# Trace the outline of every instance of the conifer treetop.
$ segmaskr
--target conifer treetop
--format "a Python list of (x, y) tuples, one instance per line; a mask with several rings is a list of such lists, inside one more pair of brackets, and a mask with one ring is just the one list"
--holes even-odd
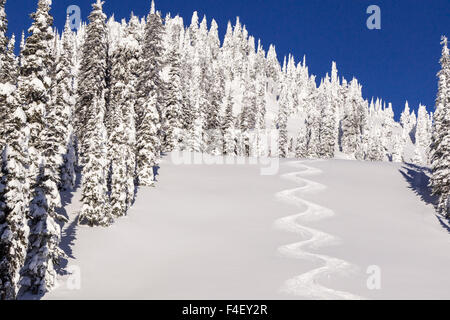
[(448, 38), (444, 35), (442, 35), (441, 39), (441, 43), (444, 47), (444, 51), (446, 49), (448, 53)]
[(4, 53), (6, 51), (7, 43), (7, 36), (6, 38), (7, 26), (8, 22), (7, 19), (5, 9), (6, 0), (0, 0), (0, 54)]
[(152, 0), (151, 3), (151, 5), (150, 14), (154, 14), (156, 13), (156, 9), (154, 0)]

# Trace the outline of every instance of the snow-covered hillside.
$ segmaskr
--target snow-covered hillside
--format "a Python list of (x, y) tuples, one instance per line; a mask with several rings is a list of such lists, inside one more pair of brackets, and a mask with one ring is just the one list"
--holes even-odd
[[(362, 97), (362, 84), (355, 78), (349, 81), (340, 76), (336, 63), (330, 61), (331, 71), (320, 78), (310, 73), (304, 56), (300, 63), (291, 54), (280, 61), (273, 44), (266, 50), (237, 17), (234, 27), (229, 21), (223, 41), (216, 21), (193, 13), (190, 22), (169, 13), (163, 15), (151, 0), (148, 15), (142, 18), (133, 14), (119, 22), (104, 13), (105, 1), (95, 0), (87, 22), (73, 27), (70, 15), (62, 32), (54, 28), (50, 0), (39, 0), (26, 38), (23, 34), (18, 56), (15, 52), (15, 37), (8, 38), (5, 0), (0, 0), (0, 300), (11, 300), (31, 294), (57, 298), (121, 297), (224, 298), (298, 297), (331, 299), (340, 298), (417, 297), (426, 291), (417, 289), (427, 281), (437, 297), (448, 287), (438, 275), (447, 270), (448, 235), (436, 219), (429, 197), (418, 186), (426, 187), (425, 174), (417, 165), (431, 165), (432, 171), (431, 187), (438, 198), (436, 210), (450, 219), (450, 96), (450, 57), (447, 39), (443, 36), (441, 66), (435, 115), (421, 105), (416, 116), (407, 103), (398, 123), (394, 119), (394, 108), (383, 100)], [(245, 159), (269, 159), (283, 165), (277, 175), (266, 176), (254, 165), (176, 165), (165, 155), (180, 152)], [(60, 273), (68, 272), (65, 280), (56, 284), (58, 267), (66, 252), (70, 264), (60, 266)], [(362, 163), (354, 161), (412, 162), (416, 165)], [(284, 160), (289, 159), (342, 159), (307, 163)], [(366, 290), (382, 283), (382, 291)], [(368, 284), (365, 269), (373, 273)], [(161, 164), (158, 178), (154, 175)]]
[[(62, 246), (70, 256), (67, 266), (80, 276), (81, 290), (68, 290), (67, 283), (69, 276), (59, 276), (59, 288), (46, 295), (44, 299), (289, 299), (342, 298), (337, 292), (367, 299), (384, 299), (449, 298), (450, 278), (445, 276), (450, 266), (450, 240), (448, 227), (436, 217), (427, 188), (427, 171), (417, 166), (378, 162), (374, 163), (342, 160), (306, 161), (281, 160), (279, 175), (261, 176), (258, 165), (175, 165), (168, 155), (160, 165), (157, 188), (140, 188), (135, 205), (127, 217), (119, 219), (112, 227), (94, 229), (71, 222), (64, 228)], [(300, 249), (313, 254), (294, 257), (282, 250), (311, 238), (308, 228), (330, 236), (329, 241), (317, 238)], [(79, 190), (68, 198), (65, 209), (70, 219), (74, 222), (81, 207)], [(380, 269), (381, 290), (369, 290), (367, 269), (374, 266)], [(289, 232), (280, 223), (283, 218), (299, 215), (290, 222), (305, 228), (299, 233)], [(331, 264), (328, 270), (315, 272), (324, 266), (323, 256), (345, 263), (348, 268)], [(279, 196), (294, 189), (293, 195), (303, 200), (303, 204), (288, 203)], [(295, 287), (295, 280), (306, 274), (311, 277), (312, 287)], [(322, 217), (318, 208), (327, 208), (331, 214)], [(309, 208), (305, 203), (314, 204), (309, 216), (301, 215)]]

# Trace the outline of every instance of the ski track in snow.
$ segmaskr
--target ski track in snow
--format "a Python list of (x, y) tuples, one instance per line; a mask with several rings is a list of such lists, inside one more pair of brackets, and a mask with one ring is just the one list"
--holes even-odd
[(302, 170), (282, 175), (283, 179), (290, 180), (302, 186), (277, 193), (277, 198), (287, 203), (289, 203), (303, 209), (303, 212), (277, 220), (274, 225), (279, 229), (299, 234), (306, 240), (283, 246), (278, 249), (280, 253), (288, 257), (298, 259), (305, 259), (321, 264), (317, 268), (287, 280), (281, 290), (286, 293), (313, 299), (342, 300), (350, 299), (352, 300), (364, 298), (346, 292), (334, 290), (319, 284), (317, 281), (325, 276), (329, 276), (333, 273), (345, 275), (355, 270), (355, 267), (346, 261), (336, 258), (314, 253), (308, 251), (308, 249), (316, 249), (323, 246), (339, 244), (340, 240), (334, 236), (312, 228), (304, 226), (299, 223), (301, 221), (307, 222), (316, 221), (334, 216), (336, 214), (331, 210), (300, 198), (298, 194), (312, 193), (327, 189), (324, 185), (305, 179), (300, 176), (308, 176), (322, 174), (321, 170), (308, 166), (301, 161), (288, 162), (288, 165)]

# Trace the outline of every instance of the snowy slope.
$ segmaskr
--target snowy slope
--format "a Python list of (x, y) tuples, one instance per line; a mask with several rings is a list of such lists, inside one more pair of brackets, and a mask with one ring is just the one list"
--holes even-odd
[[(141, 188), (134, 207), (127, 218), (119, 219), (110, 229), (90, 228), (69, 223), (65, 229), (63, 248), (70, 253), (69, 266), (78, 266), (81, 273), (81, 290), (69, 290), (65, 282), (69, 276), (60, 276), (60, 287), (43, 298), (48, 299), (265, 299), (353, 298), (382, 299), (450, 298), (450, 278), (446, 275), (450, 266), (450, 236), (447, 229), (437, 219), (424, 186), (427, 182), (422, 169), (407, 165), (336, 160), (303, 163), (315, 173), (308, 175), (296, 174), (306, 169), (288, 160), (282, 162), (279, 174), (272, 176), (260, 176), (260, 167), (253, 165), (174, 165), (168, 156), (162, 163), (157, 188)], [(316, 256), (311, 259), (305, 254), (295, 257), (287, 255), (280, 249), (310, 239), (308, 232), (294, 233), (280, 227), (280, 220), (300, 214), (294, 222), (305, 230), (312, 229), (332, 237), (334, 241), (312, 243), (301, 249)], [(307, 203), (313, 203), (318, 208), (331, 210), (331, 214), (312, 219), (300, 216), (308, 207), (282, 200), (279, 195), (301, 187), (295, 195)], [(316, 295), (298, 289), (286, 290), (286, 284), (295, 279), (303, 279), (312, 273), (312, 290), (322, 287), (328, 292), (346, 292), (348, 296), (325, 296), (322, 292)], [(376, 265), (381, 269), (381, 290), (368, 290), (366, 283), (368, 278), (367, 267)], [(326, 272), (313, 271), (323, 267), (323, 260), (318, 258), (324, 256), (347, 263), (352, 268), (341, 270), (332, 265)], [(76, 191), (66, 208), (67, 213), (73, 220), (80, 207), (80, 195)], [(305, 183), (302, 179), (307, 179), (313, 187), (305, 191)], [(299, 179), (285, 179), (288, 174)]]

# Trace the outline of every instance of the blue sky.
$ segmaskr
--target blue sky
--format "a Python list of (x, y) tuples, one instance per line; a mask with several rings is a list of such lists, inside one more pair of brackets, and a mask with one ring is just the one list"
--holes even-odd
[[(436, 74), (439, 70), (440, 44), (440, 37), (443, 33), (450, 37), (450, 0), (442, 0), (268, 0), (156, 0), (156, 6), (164, 15), (170, 11), (172, 15), (179, 14), (184, 18), (185, 24), (190, 22), (193, 11), (198, 11), (200, 16), (206, 15), (209, 22), (213, 17), (218, 22), (222, 38), (226, 28), (227, 22), (239, 16), (251, 34), (261, 39), (266, 50), (271, 43), (276, 45), (278, 56), (281, 61), (284, 55), (292, 53), (298, 62), (305, 54), (311, 72), (322, 78), (331, 68), (331, 62), (336, 60), (340, 75), (350, 80), (355, 75), (363, 85), (363, 94), (365, 98), (380, 97), (393, 103), (397, 120), (406, 100), (415, 108), (421, 102), (433, 110), (437, 87)], [(6, 7), (9, 23), (9, 32), (18, 35), (30, 26), (29, 14), (35, 10), (37, 0), (8, 0)], [(129, 17), (131, 11), (141, 16), (149, 12), (150, 0), (106, 0), (104, 8), (108, 15), (114, 14), (117, 19)], [(55, 18), (55, 25), (61, 29), (65, 21), (66, 9), (69, 5), (78, 5), (81, 9), (83, 21), (87, 19), (93, 0), (53, 0), (52, 14)], [(366, 21), (369, 16), (366, 12), (368, 5), (378, 5), (381, 9), (381, 30), (369, 30), (366, 26)]]

